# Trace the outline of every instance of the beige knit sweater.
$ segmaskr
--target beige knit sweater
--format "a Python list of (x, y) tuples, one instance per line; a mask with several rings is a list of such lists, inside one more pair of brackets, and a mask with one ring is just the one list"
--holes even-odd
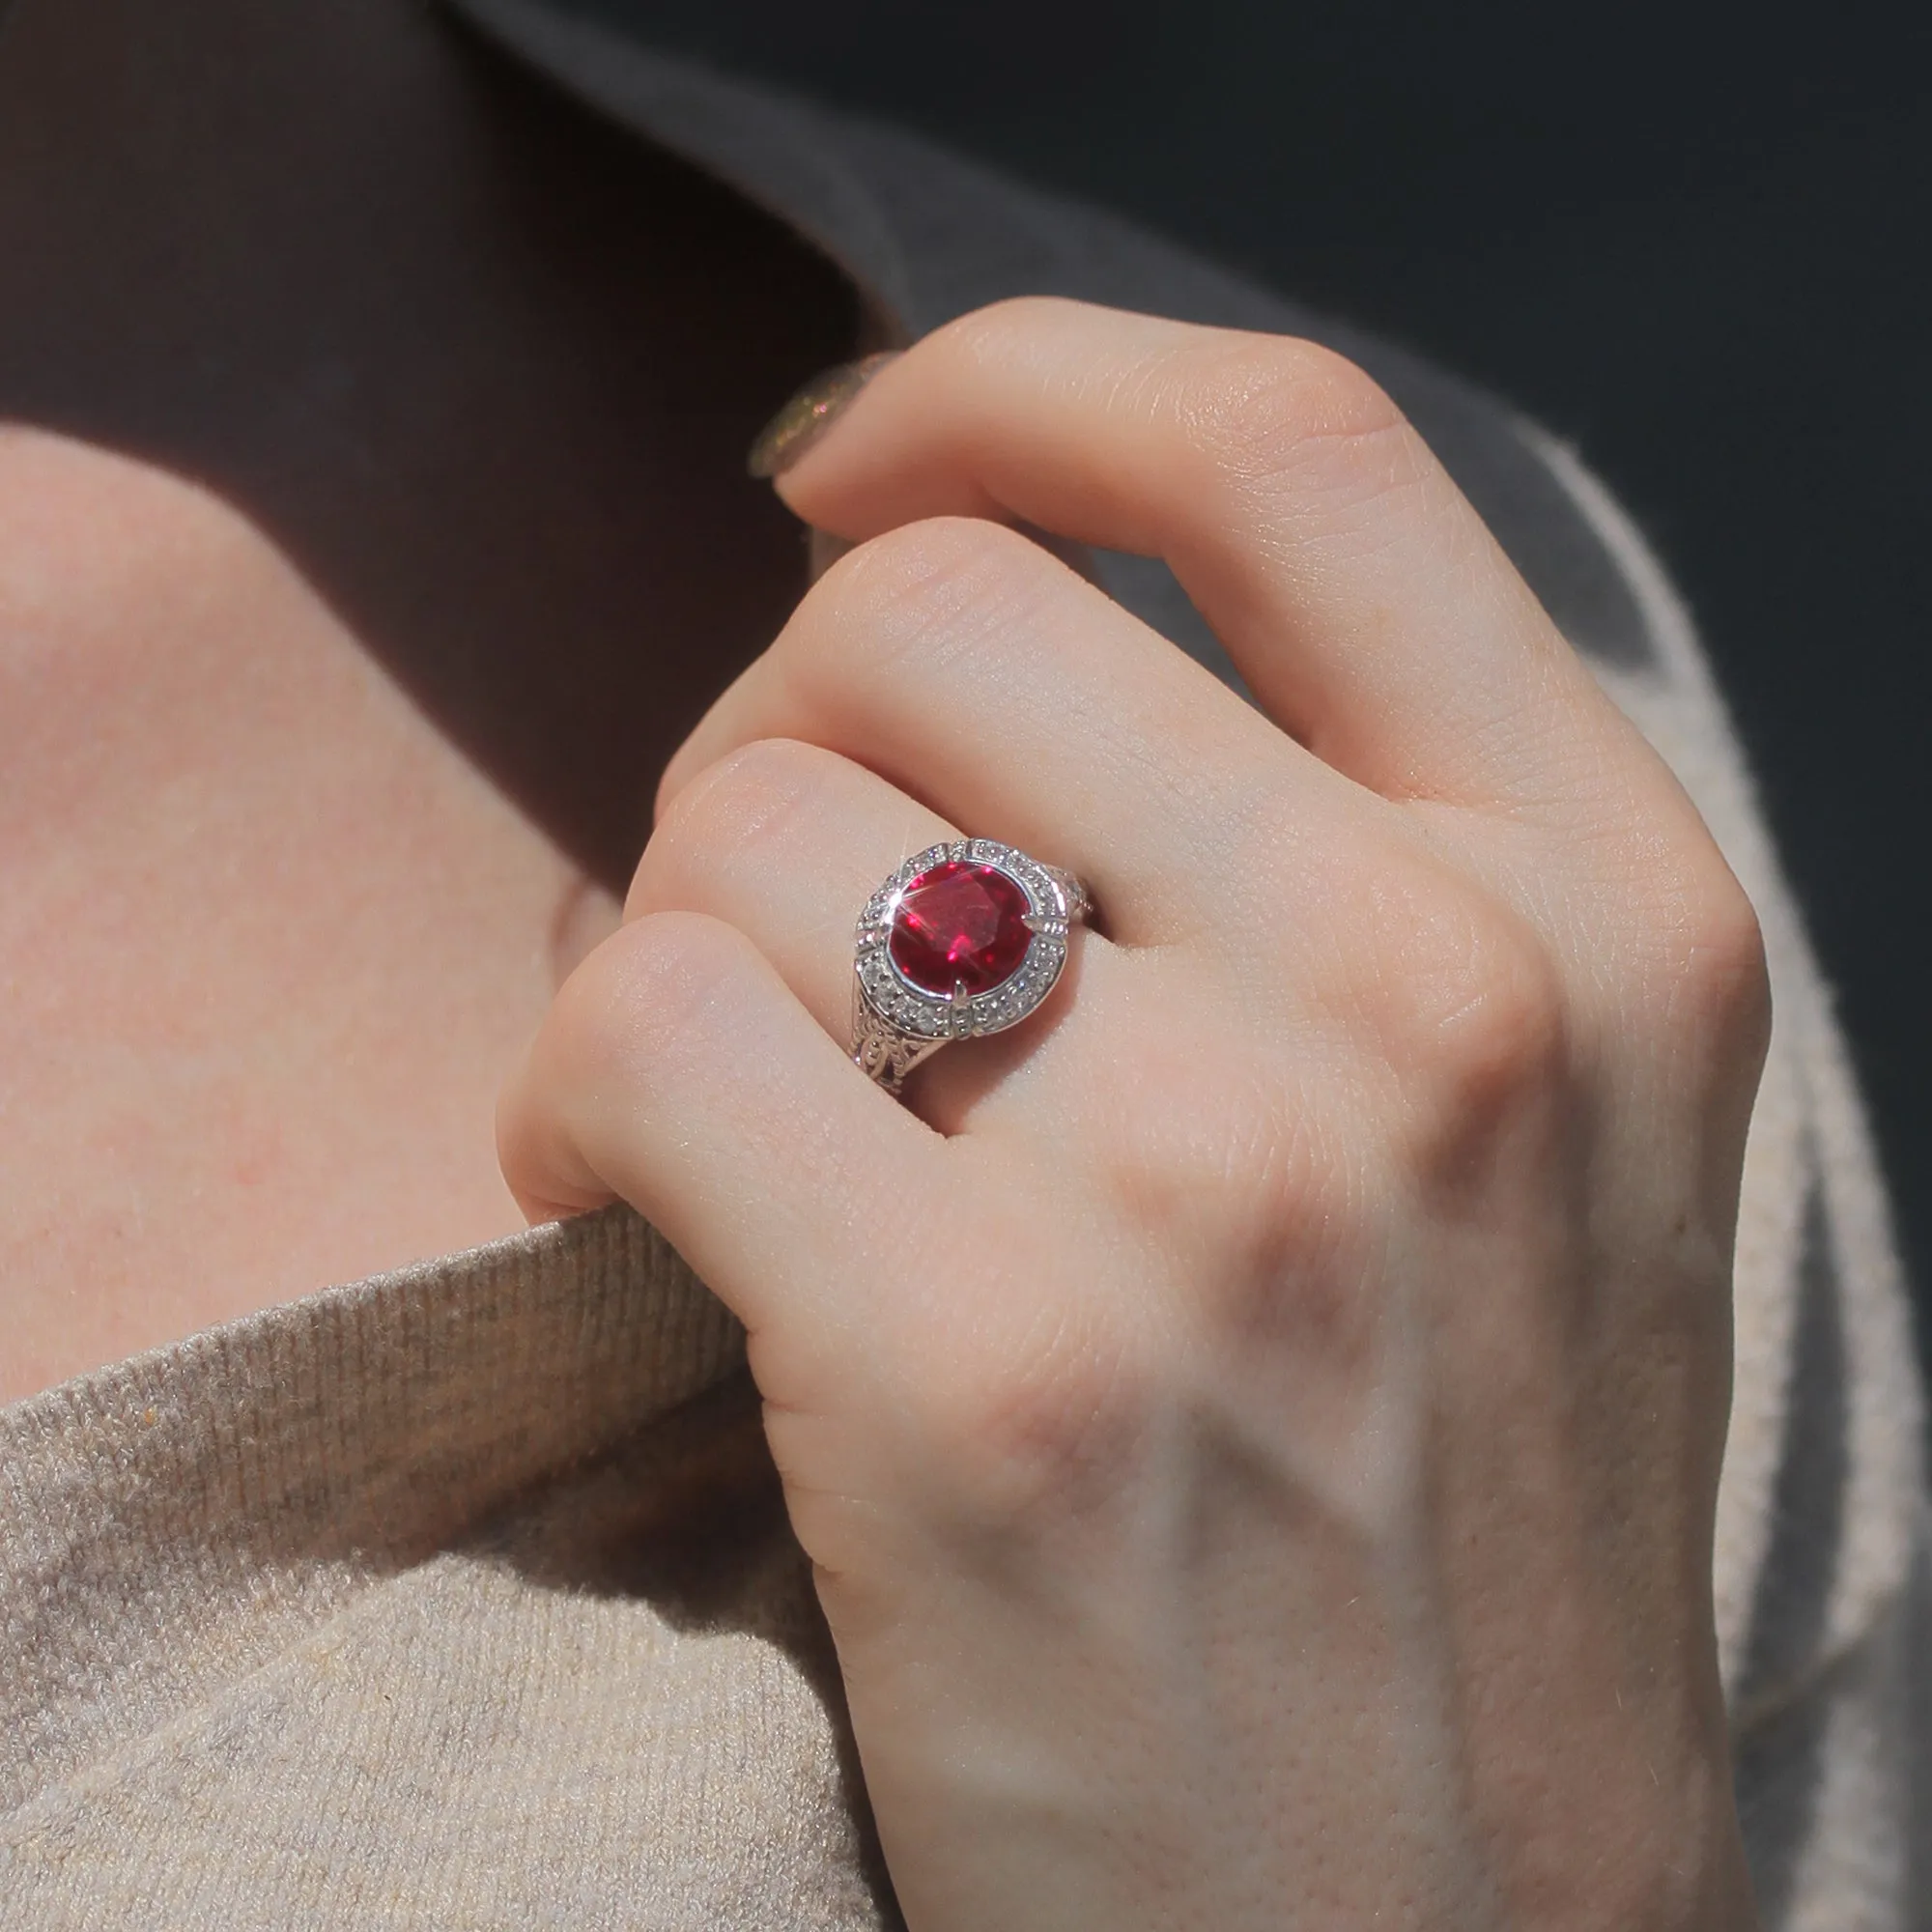
[[(856, 1928), (895, 1922), (841, 1716), (838, 1673), (764, 1447), (733, 1321), (650, 1230), (618, 1209), (272, 1309), (0, 1410), (0, 1926)], [(1327, 338), (1371, 366), (1422, 425), (1577, 644), (1686, 781), (1757, 903), (1769, 935), (1778, 1019), (1747, 1164), (1737, 1279), (1737, 1396), (1719, 1511), (1715, 1591), (1746, 1831), (1768, 1925), (1820, 1932), (1895, 1932), (1929, 1911), (1922, 1762), (1927, 1735), (1918, 1402), (1906, 1312), (1876, 1173), (1837, 1032), (1689, 621), (1633, 529), (1569, 452), (1454, 382), (1092, 213), (1048, 202), (910, 141), (678, 68), (517, 0), (469, 0), (469, 12), (591, 105), (708, 166), (790, 220), (845, 266), (906, 335), (993, 296), (1038, 289)], [(1103, 558), (1109, 587), (1212, 664), (1218, 653), (1157, 566)]]

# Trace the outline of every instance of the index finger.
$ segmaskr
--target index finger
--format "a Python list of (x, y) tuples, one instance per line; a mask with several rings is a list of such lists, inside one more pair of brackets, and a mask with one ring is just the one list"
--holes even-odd
[(1312, 342), (1187, 325), (1056, 299), (1028, 298), (974, 313), (935, 332), (879, 372), (836, 425), (778, 480), (783, 498), (810, 524), (855, 542), (915, 520), (957, 514), (1029, 523), (1083, 543), (1164, 558), (1228, 649), (1265, 712), (1328, 763), (1385, 796), (1526, 808), (1605, 769), (1594, 749), (1617, 763), (1649, 753), (1582, 667), (1465, 498), (1389, 398), (1358, 368)]

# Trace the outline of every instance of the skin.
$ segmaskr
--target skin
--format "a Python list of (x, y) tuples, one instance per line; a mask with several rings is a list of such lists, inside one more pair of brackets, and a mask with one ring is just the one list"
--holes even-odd
[[(566, 982), (502, 1108), (504, 1168), (534, 1214), (625, 1197), (652, 1217), (746, 1321), (772, 1448), (832, 1626), (887, 1858), (912, 1927), (1721, 1927), (1752, 1921), (1731, 1795), (1710, 1597), (1712, 1515), (1728, 1395), (1728, 1278), (1743, 1141), (1769, 1024), (1762, 950), (1749, 907), (1681, 788), (1591, 680), (1424, 446), (1365, 375), (1313, 346), (1032, 300), (966, 317), (886, 368), (780, 484), (801, 517), (853, 544), (671, 762), (622, 926)], [(1088, 878), (1104, 920), (1035, 1024), (937, 1056), (896, 1103), (848, 1063), (850, 915), (904, 854), (963, 832), (1004, 838)], [(1253, 711), (1007, 522), (1169, 559), (1259, 698)]]
[[(499, 1113), (503, 1172), (530, 1212), (637, 1201), (744, 1317), (793, 1522), (817, 1567), (893, 1875), (913, 1927), (1747, 1924), (1712, 1635), (1709, 1536), (1726, 1398), (1728, 1255), (1744, 1130), (1766, 1020), (1751, 915), (1678, 788), (1596, 692), (1416, 440), (1360, 374), (1306, 347), (1035, 303), (970, 318), (887, 369), (781, 487), (803, 519), (858, 546), (784, 621), (803, 576), (795, 526), (734, 471), (758, 416), (803, 372), (863, 345), (837, 278), (734, 205), (551, 107), (404, 6), (18, 0), (0, 56), (0, 1396), (311, 1287), (504, 1232), (520, 1218), (489, 1143), (489, 1094), (534, 1031)], [(1090, 878), (1102, 909), (1048, 1010), (1010, 1037), (940, 1055), (898, 1106), (844, 1060), (851, 911), (902, 855), (959, 826), (1009, 838)], [(1003, 521), (1170, 557), (1262, 699), (1251, 712)], [(724, 682), (777, 634), (671, 762), (641, 863), (651, 781)]]
[(775, 633), (807, 579), (797, 525), (742, 468), (761, 417), (809, 372), (855, 347), (853, 300), (835, 271), (729, 196), (555, 102), (417, 5), (392, 0), (16, 1), (0, 42), (0, 1400), (310, 1290), (513, 1232), (523, 1220), (497, 1169), (494, 1096), (565, 973), (614, 922), (664, 761), (724, 682)]

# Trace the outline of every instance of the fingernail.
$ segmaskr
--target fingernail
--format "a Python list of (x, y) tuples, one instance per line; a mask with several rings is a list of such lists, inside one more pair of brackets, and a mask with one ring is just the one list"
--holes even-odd
[(746, 462), (751, 476), (762, 479), (775, 478), (794, 465), (818, 439), (877, 372), (899, 352), (882, 352), (826, 370), (798, 390), (781, 409), (755, 440)]

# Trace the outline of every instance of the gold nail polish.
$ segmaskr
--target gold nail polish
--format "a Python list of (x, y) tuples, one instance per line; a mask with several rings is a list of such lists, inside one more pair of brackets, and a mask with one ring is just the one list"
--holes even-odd
[(803, 386), (780, 410), (753, 442), (746, 465), (753, 477), (770, 479), (780, 475), (801, 458), (880, 368), (893, 359), (898, 352), (882, 352), (827, 370)]

